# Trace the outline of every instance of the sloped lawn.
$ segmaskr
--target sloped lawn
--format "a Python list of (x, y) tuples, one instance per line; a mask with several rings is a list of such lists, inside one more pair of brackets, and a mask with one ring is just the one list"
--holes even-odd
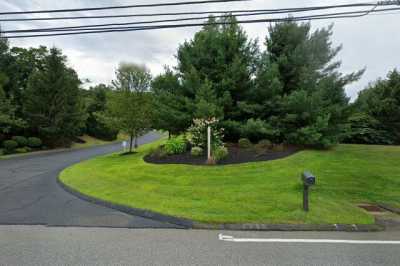
[[(222, 223), (254, 222), (261, 223), (307, 223), (318, 224), (327, 223), (370, 224), (374, 222), (373, 217), (355, 205), (359, 203), (386, 203), (400, 208), (400, 147), (386, 146), (341, 145), (330, 151), (320, 151), (310, 150), (299, 152), (287, 158), (273, 161), (221, 166), (158, 165), (145, 163), (142, 157), (161, 142), (140, 147), (138, 154), (126, 156), (115, 154), (101, 157), (75, 165), (63, 171), (60, 177), (61, 181), (85, 194), (116, 203), (196, 220), (201, 222)], [(317, 185), (311, 189), (310, 212), (306, 214), (302, 210), (302, 186), (300, 180), (300, 173), (305, 170), (311, 170), (317, 177)]]

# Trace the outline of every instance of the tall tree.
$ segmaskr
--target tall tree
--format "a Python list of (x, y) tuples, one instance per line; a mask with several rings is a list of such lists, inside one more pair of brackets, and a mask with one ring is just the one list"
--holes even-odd
[(198, 91), (202, 91), (204, 96), (205, 85), (209, 91), (207, 94), (211, 97), (209, 102), (213, 100), (223, 109), (221, 116), (226, 119), (241, 119), (241, 114), (237, 106), (239, 102), (245, 99), (252, 85), (252, 77), (255, 72), (255, 67), (254, 63), (258, 52), (258, 47), (257, 42), (249, 40), (243, 29), (238, 25), (235, 17), (229, 16), (230, 17), (220, 18), (217, 22), (228, 22), (229, 24), (222, 25), (212, 24), (216, 22), (215, 18), (210, 17), (209, 21), (209, 25), (204, 26), (202, 30), (196, 33), (193, 40), (186, 42), (179, 47), (177, 55), (178, 63), (177, 71), (182, 80), (182, 84), (184, 88), (185, 96), (195, 101)]
[(86, 112), (88, 116), (86, 123), (86, 133), (91, 136), (101, 139), (110, 141), (116, 139), (119, 131), (115, 129), (105, 123), (101, 118), (101, 114), (105, 112), (107, 107), (107, 95), (111, 93), (112, 88), (103, 84), (99, 84), (99, 85), (92, 87), (88, 90), (81, 90), (85, 95), (85, 100)]
[(121, 63), (116, 72), (116, 79), (112, 82), (115, 90), (110, 96), (108, 104), (109, 122), (114, 125), (117, 129), (121, 130), (130, 136), (130, 145), (129, 152), (132, 152), (133, 144), (133, 140), (135, 140), (135, 149), (137, 146), (137, 137), (151, 126), (152, 112), (152, 108), (151, 104), (152, 100), (151, 95), (149, 92), (151, 81), (151, 75), (149, 70), (144, 66), (131, 63)]
[(252, 104), (248, 104), (247, 109), (253, 111), (252, 115), (261, 114), (260, 117), (280, 131), (275, 137), (275, 141), (285, 141), (291, 143), (327, 147), (339, 142), (344, 131), (347, 115), (348, 101), (344, 89), (346, 85), (359, 79), (364, 70), (346, 75), (341, 74), (338, 69), (341, 65), (340, 61), (333, 61), (342, 47), (333, 47), (330, 40), (332, 33), (332, 27), (324, 28), (311, 32), (310, 23), (299, 24), (294, 22), (282, 22), (270, 27), (266, 43), (267, 49), (262, 57), (257, 75), (256, 85), (252, 94), (253, 98)]
[(48, 145), (53, 146), (68, 146), (71, 142), (80, 132), (84, 124), (86, 117), (83, 111), (83, 106), (80, 95), (80, 81), (75, 71), (66, 66), (66, 57), (62, 55), (61, 51), (56, 48), (52, 48), (46, 56), (44, 60), (43, 69), (36, 69), (29, 79), (27, 88), (24, 97), (24, 112), (28, 120), (32, 130), (42, 136)]
[(15, 116), (15, 108), (7, 97), (3, 89), (3, 85), (7, 83), (7, 78), (4, 74), (0, 73), (0, 140), (3, 138), (2, 135), (8, 134), (12, 132), (13, 129), (17, 129), (24, 128), (26, 124), (23, 120)]
[(40, 48), (28, 48), (12, 47), (9, 53), (12, 59), (8, 65), (7, 70), (10, 74), (9, 73), (10, 80), (7, 89), (8, 93), (13, 100), (13, 104), (16, 106), (18, 115), (22, 116), (23, 102), (23, 96), (28, 85), (28, 81), (30, 76), (36, 71), (42, 70), (44, 69), (45, 59), (49, 52), (47, 48), (43, 46), (38, 47)]
[(355, 108), (357, 112), (365, 114), (371, 117), (371, 119), (378, 122), (371, 125), (372, 129), (383, 131), (385, 138), (381, 138), (380, 144), (386, 144), (391, 143), (400, 144), (400, 72), (395, 69), (388, 74), (386, 79), (379, 79), (364, 90), (360, 92), (359, 96), (355, 103)]
[(164, 73), (154, 78), (151, 85), (153, 97), (154, 115), (153, 127), (157, 129), (169, 131), (169, 135), (174, 134), (178, 134), (184, 131), (189, 127), (192, 120), (191, 110), (188, 106), (189, 99), (184, 95), (183, 88), (177, 75), (170, 69), (166, 68)]

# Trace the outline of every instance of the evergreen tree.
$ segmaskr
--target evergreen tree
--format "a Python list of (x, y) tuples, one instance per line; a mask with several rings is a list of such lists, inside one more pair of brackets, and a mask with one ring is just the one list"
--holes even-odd
[(211, 24), (217, 20), (211, 16), (209, 20), (210, 25), (204, 26), (202, 30), (196, 33), (194, 39), (185, 43), (179, 47), (177, 56), (178, 62), (177, 70), (179, 75), (182, 79), (182, 84), (184, 88), (184, 95), (196, 103), (196, 95), (199, 90), (205, 90), (203, 86), (207, 86), (212, 92), (207, 94), (212, 97), (217, 99), (207, 99), (208, 102), (213, 101), (219, 105), (223, 110), (222, 118), (240, 120), (242, 115), (237, 107), (240, 101), (243, 101), (247, 96), (252, 84), (252, 77), (255, 72), (255, 67), (254, 63), (258, 52), (257, 42), (249, 41), (247, 36), (243, 30), (236, 22), (236, 18), (232, 16), (228, 17), (219, 19), (218, 22), (228, 22), (232, 24), (221, 25)]
[(86, 118), (83, 112), (83, 106), (80, 95), (80, 81), (74, 70), (66, 66), (66, 59), (58, 48), (52, 48), (46, 56), (44, 60), (43, 69), (36, 69), (30, 77), (26, 91), (24, 95), (24, 112), (28, 120), (30, 128), (41, 136), (49, 146), (68, 146), (71, 142), (80, 132), (83, 127)]
[(153, 81), (151, 86), (152, 88), (154, 113), (153, 124), (155, 129), (165, 130), (169, 132), (169, 134), (178, 134), (184, 131), (189, 127), (192, 120), (192, 116), (187, 104), (189, 102), (188, 98), (184, 95), (183, 88), (177, 75), (173, 73), (173, 71), (168, 68), (166, 68), (164, 73), (156, 77)]
[(104, 84), (99, 84), (99, 85), (92, 87), (88, 90), (81, 91), (86, 95), (85, 100), (86, 104), (86, 112), (88, 116), (86, 123), (86, 131), (88, 135), (101, 139), (110, 141), (116, 139), (118, 135), (118, 130), (115, 129), (106, 124), (101, 118), (101, 114), (105, 112), (107, 107), (107, 95), (112, 93), (112, 89)]
[(9, 74), (10, 78), (7, 88), (8, 93), (13, 100), (13, 104), (16, 106), (18, 115), (23, 117), (23, 96), (28, 84), (29, 77), (36, 71), (44, 70), (45, 59), (49, 52), (47, 48), (43, 46), (38, 47), (40, 48), (29, 48), (29, 49), (17, 47), (12, 47), (9, 52), (11, 59), (9, 64), (7, 70)]
[(380, 79), (364, 90), (360, 92), (358, 99), (355, 103), (355, 107), (357, 111), (366, 115), (370, 116), (372, 120), (378, 121), (379, 126), (375, 124), (371, 126), (371, 128), (385, 132), (386, 132), (379, 142), (381, 144), (393, 143), (400, 144), (400, 72), (395, 69), (389, 73), (386, 79)]
[(279, 132), (275, 137), (274, 141), (282, 141), (297, 144), (328, 147), (338, 143), (343, 137), (347, 116), (348, 101), (344, 89), (346, 85), (359, 79), (364, 70), (345, 75), (338, 72), (341, 63), (333, 60), (342, 47), (332, 47), (330, 40), (332, 33), (332, 27), (321, 29), (311, 33), (309, 22), (301, 24), (293, 22), (282, 22), (270, 27), (266, 42), (267, 50), (262, 56), (257, 75), (256, 84), (252, 93), (252, 101), (247, 104), (253, 115), (259, 113), (263, 119)]
[(3, 85), (7, 83), (7, 78), (4, 74), (0, 73), (0, 140), (3, 139), (2, 135), (10, 134), (13, 130), (17, 129), (24, 128), (26, 125), (25, 121), (15, 116), (15, 108), (7, 97), (3, 89)]

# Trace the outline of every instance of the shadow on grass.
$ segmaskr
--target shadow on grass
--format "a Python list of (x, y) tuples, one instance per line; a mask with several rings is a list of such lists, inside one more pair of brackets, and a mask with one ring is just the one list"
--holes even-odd
[(139, 152), (133, 151), (132, 152), (128, 152), (120, 153), (119, 156), (125, 156), (137, 154)]

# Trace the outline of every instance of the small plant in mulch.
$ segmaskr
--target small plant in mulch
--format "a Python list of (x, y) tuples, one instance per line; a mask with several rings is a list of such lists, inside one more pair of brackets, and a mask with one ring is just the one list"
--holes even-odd
[(166, 153), (164, 147), (160, 147), (154, 150), (145, 157), (144, 160), (149, 163), (162, 164), (178, 164), (201, 165), (224, 165), (235, 164), (273, 160), (283, 158), (291, 155), (302, 149), (298, 147), (280, 144), (270, 145), (266, 142), (256, 145), (249, 148), (241, 148), (238, 143), (228, 143), (224, 145), (213, 149), (212, 154), (212, 160), (208, 162), (206, 151), (199, 147), (192, 147), (192, 149), (180, 154), (170, 154)]
[(282, 152), (285, 151), (286, 148), (284, 144), (274, 144), (272, 147), (272, 151), (278, 152)]
[(267, 140), (261, 140), (255, 146), (254, 144), (255, 153), (256, 151), (257, 155), (261, 155), (267, 153), (267, 152), (271, 152), (272, 150), (273, 145), (271, 141)]
[(187, 148), (187, 144), (185, 139), (182, 137), (176, 137), (168, 140), (163, 147), (166, 153), (170, 155), (179, 154), (186, 152)]
[(195, 157), (200, 157), (200, 156), (204, 155), (204, 151), (203, 148), (199, 147), (192, 147), (191, 151), (191, 155)]
[(252, 144), (249, 139), (245, 138), (240, 138), (242, 139), (239, 139), (238, 143), (239, 147), (243, 149), (247, 149), (252, 147)]
[(212, 157), (216, 162), (217, 163), (222, 160), (227, 158), (229, 155), (229, 151), (226, 147), (222, 146), (221, 146), (214, 149)]
[(207, 119), (194, 119), (192, 124), (187, 131), (188, 139), (192, 146), (196, 147), (200, 147), (206, 150), (207, 148), (207, 128), (210, 127), (211, 129), (211, 144), (213, 147), (213, 149), (222, 145), (223, 147), (224, 129), (218, 126), (219, 121), (215, 118), (211, 118)]

